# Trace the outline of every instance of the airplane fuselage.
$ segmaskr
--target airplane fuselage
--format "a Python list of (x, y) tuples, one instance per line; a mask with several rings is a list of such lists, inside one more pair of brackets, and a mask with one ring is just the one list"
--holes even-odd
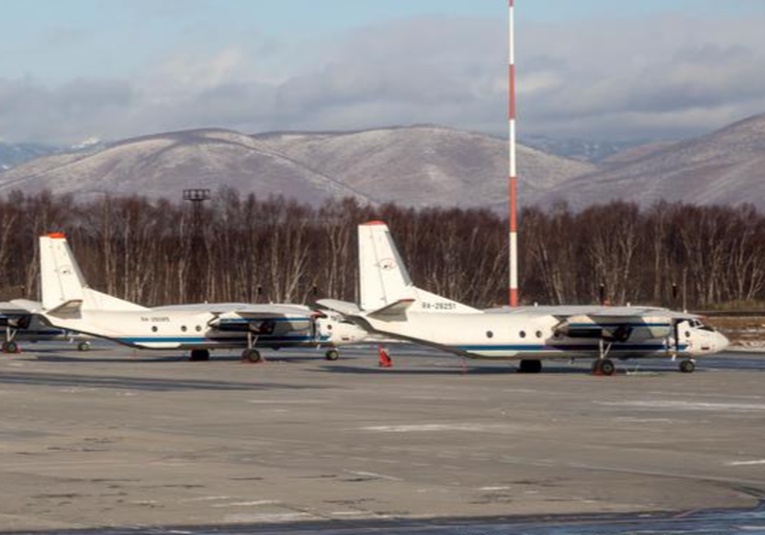
[[(106, 311), (90, 312), (85, 310), (76, 319), (49, 318), (52, 324), (60, 328), (73, 330), (109, 339), (128, 346), (146, 349), (203, 349), (244, 347), (247, 343), (248, 331), (244, 323), (239, 329), (232, 324), (229, 328), (214, 328), (210, 324), (220, 319), (218, 315), (207, 312), (177, 310), (170, 312), (159, 309), (149, 309), (142, 311)], [(310, 317), (272, 318), (275, 325), (271, 333), (250, 333), (256, 347), (277, 347), (299, 345), (315, 345), (322, 341), (322, 335), (316, 334)]]
[(412, 311), (407, 314), (407, 321), (387, 321), (365, 318), (371, 328), (377, 332), (435, 346), (473, 358), (500, 359), (525, 359), (590, 357), (597, 356), (607, 349), (609, 355), (619, 358), (652, 357), (675, 355), (688, 358), (721, 350), (722, 341), (716, 332), (695, 329), (681, 323), (676, 328), (664, 318), (645, 318), (622, 323), (628, 326), (629, 334), (625, 339), (605, 342), (599, 337), (603, 329), (613, 328), (613, 325), (602, 325), (592, 322), (588, 325), (577, 324), (577, 331), (561, 332), (559, 319), (554, 316), (528, 316), (490, 313), (440, 314)]

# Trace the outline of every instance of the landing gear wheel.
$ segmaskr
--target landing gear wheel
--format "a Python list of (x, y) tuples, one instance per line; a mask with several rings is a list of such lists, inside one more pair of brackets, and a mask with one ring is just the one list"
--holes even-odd
[(325, 359), (329, 361), (334, 361), (338, 360), (339, 356), (339, 352), (335, 349), (331, 349), (326, 351), (325, 355)]
[(89, 351), (90, 349), (90, 343), (86, 341), (83, 341), (78, 344), (78, 350), (81, 351)]
[(592, 369), (594, 375), (612, 376), (615, 372), (615, 366), (610, 359), (600, 359), (593, 362)]
[(684, 373), (690, 373), (694, 372), (695, 368), (695, 362), (691, 359), (686, 359), (682, 361), (681, 360), (679, 367), (680, 371)]
[(262, 357), (258, 350), (254, 349), (245, 349), (242, 353), (241, 358), (241, 362), (250, 363), (258, 363), (262, 362)]
[(520, 361), (518, 369), (518, 373), (540, 373), (542, 369), (542, 364), (540, 360), (532, 360), (524, 359)]
[(19, 352), (19, 348), (17, 343), (13, 341), (7, 341), (2, 344), (2, 352), (5, 353), (17, 353)]
[(209, 350), (203, 349), (195, 349), (191, 350), (191, 354), (189, 360), (194, 362), (199, 361), (209, 361), (210, 357), (210, 353)]

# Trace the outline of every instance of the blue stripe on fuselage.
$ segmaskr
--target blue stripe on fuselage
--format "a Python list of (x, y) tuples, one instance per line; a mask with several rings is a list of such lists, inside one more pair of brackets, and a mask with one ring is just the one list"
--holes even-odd
[(636, 327), (671, 327), (671, 323), (654, 323), (632, 322), (606, 323), (595, 322), (591, 323), (569, 323), (565, 326), (572, 328), (607, 328), (627, 326)]
[[(561, 351), (599, 351), (601, 347), (597, 344), (582, 345), (570, 344), (541, 345), (537, 344), (511, 344), (509, 345), (477, 345), (453, 346), (457, 349), (469, 352), (482, 351), (529, 351), (527, 352), (556, 350)], [(676, 350), (684, 351), (689, 346), (686, 344), (682, 344), (677, 347), (660, 344), (614, 344), (609, 351), (633, 351), (640, 350), (647, 351)]]
[[(212, 345), (221, 344), (229, 344), (233, 342), (241, 341), (242, 345), (246, 343), (246, 338), (218, 338), (196, 337), (119, 337), (114, 339), (124, 344), (161, 343), (200, 344), (208, 344)], [(256, 346), (266, 345), (280, 343), (296, 343), (329, 340), (328, 336), (323, 336), (319, 338), (308, 335), (304, 336), (279, 336), (275, 337), (265, 336), (258, 337)]]

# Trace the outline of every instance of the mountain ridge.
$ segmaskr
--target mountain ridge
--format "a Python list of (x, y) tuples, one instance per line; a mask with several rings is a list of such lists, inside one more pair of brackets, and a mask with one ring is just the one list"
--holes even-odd
[[(47, 191), (85, 196), (106, 192), (129, 195), (136, 193), (150, 197), (174, 197), (185, 187), (233, 187), (243, 193), (255, 193), (260, 196), (280, 195), (316, 205), (329, 198), (354, 197), (361, 201), (375, 203), (396, 202), (406, 206), (461, 205), (469, 207), (489, 207), (507, 202), (507, 171), (506, 140), (446, 127), (421, 126), (395, 127), (344, 132), (305, 133), (299, 132), (274, 132), (252, 135), (219, 128), (196, 129), (147, 135), (114, 142), (95, 152), (51, 155), (27, 162), (0, 174), (0, 194), (16, 189), (28, 192)], [(569, 160), (521, 146), (519, 152), (520, 168), (526, 179), (525, 198), (531, 203), (549, 187), (594, 168), (591, 164)]]
[(648, 207), (659, 201), (676, 202), (682, 201), (692, 204), (727, 204), (752, 203), (760, 209), (765, 209), (765, 113), (735, 122), (708, 134), (661, 147), (638, 158), (576, 177), (560, 187), (540, 197), (540, 204), (547, 206), (564, 199), (575, 210), (594, 204), (627, 198), (643, 207)]
[[(16, 189), (30, 193), (46, 190), (83, 197), (104, 194), (178, 198), (181, 189), (229, 187), (263, 197), (278, 195), (316, 205), (330, 198), (353, 197), (361, 202), (376, 203), (394, 202), (407, 207), (451, 206), (507, 210), (507, 141), (503, 138), (436, 125), (413, 125), (346, 131), (279, 131), (250, 134), (219, 128), (202, 128), (145, 135), (90, 147), (86, 150), (46, 154), (0, 172), (0, 195)], [(625, 199), (646, 208), (659, 201), (705, 204), (735, 204), (747, 202), (765, 210), (765, 113), (738, 121), (713, 132), (691, 139), (631, 145), (600, 160), (598, 164), (552, 154), (522, 144), (518, 145), (519, 197), (521, 205), (549, 206), (563, 199), (576, 211), (592, 204)], [(582, 146), (567, 144), (578, 152), (597, 148), (585, 142)], [(602, 149), (608, 153), (617, 145)]]

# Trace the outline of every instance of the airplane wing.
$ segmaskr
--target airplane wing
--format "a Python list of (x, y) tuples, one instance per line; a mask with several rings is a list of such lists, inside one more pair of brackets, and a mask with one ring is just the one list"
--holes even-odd
[(356, 316), (362, 314), (362, 312), (358, 305), (355, 303), (332, 299), (321, 299), (316, 302), (317, 307), (330, 310), (348, 316)]
[(25, 328), (29, 325), (32, 313), (28, 308), (19, 305), (12, 302), (0, 302), (0, 327), (8, 327), (13, 329), (20, 328)]
[(0, 302), (0, 314), (5, 315), (20, 315), (33, 314), (40, 310), (41, 306), (39, 302), (37, 302), (21, 299), (16, 299), (9, 302)]
[(631, 319), (638, 321), (642, 318), (664, 318), (669, 320), (686, 319), (698, 319), (702, 317), (692, 313), (674, 311), (666, 308), (646, 306), (621, 306), (617, 307), (611, 306), (585, 305), (563, 305), (559, 306), (552, 306), (498, 307), (484, 310), (484, 312), (497, 313), (505, 313), (509, 315), (520, 315), (526, 317), (554, 316), (562, 320), (572, 317), (586, 316), (595, 320), (606, 320), (611, 319), (615, 321)]
[(20, 328), (24, 329), (28, 327), (31, 320), (31, 316), (38, 315), (41, 310), (41, 303), (24, 299), (15, 299), (8, 302), (0, 302), (0, 327)]
[(223, 314), (236, 312), (258, 314), (304, 314), (312, 312), (310, 308), (302, 305), (280, 304), (261, 304), (239, 303), (234, 302), (230, 303), (204, 303), (192, 304), (172, 305), (157, 307), (151, 310), (156, 311), (192, 311), (207, 312), (215, 314)]
[(212, 328), (224, 331), (248, 331), (256, 334), (267, 335), (299, 331), (308, 331), (312, 330), (315, 318), (324, 316), (321, 312), (313, 310), (308, 307), (299, 305), (269, 304), (247, 304), (225, 303), (223, 304), (201, 305), (191, 305), (207, 312), (212, 312), (215, 316), (208, 324)]
[(606, 341), (625, 341), (639, 329), (637, 336), (656, 339), (669, 337), (676, 321), (701, 318), (701, 316), (691, 313), (674, 311), (666, 308), (649, 306), (611, 306), (589, 305), (563, 305), (561, 306), (501, 307), (486, 310), (489, 312), (530, 317), (552, 316), (560, 320), (554, 331), (560, 335), (575, 338), (585, 338), (602, 339)]
[(654, 307), (595, 307), (590, 310), (582, 310), (582, 313), (563, 316), (559, 316), (560, 322), (555, 329), (556, 333), (575, 338), (600, 338), (607, 341), (625, 342), (633, 333), (642, 338), (661, 339), (671, 335), (675, 324), (679, 319), (688, 319), (698, 316)]

